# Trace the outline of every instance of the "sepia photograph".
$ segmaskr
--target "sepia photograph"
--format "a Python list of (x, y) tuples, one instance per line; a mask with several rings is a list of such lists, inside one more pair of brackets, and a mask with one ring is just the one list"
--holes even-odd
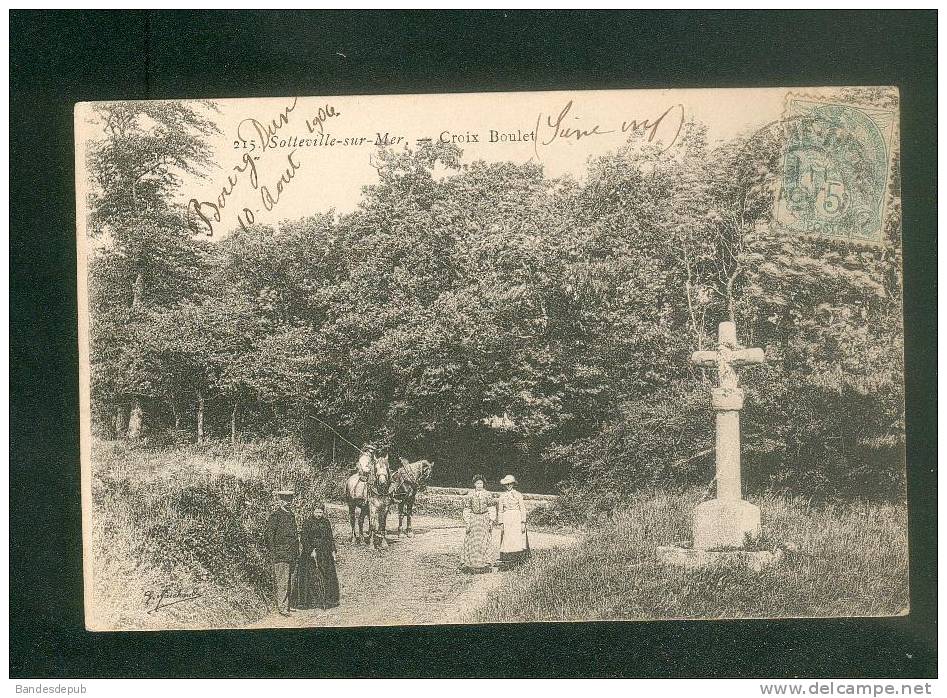
[(85, 102), (75, 105), (75, 143), (85, 625), (91, 632), (609, 621), (887, 617), (909, 614), (899, 91), (895, 86), (607, 90)]
[(727, 9), (231, 9), (213, 4), (203, 9), (12, 9), (8, 12), (9, 146), (0, 156), (8, 164), (9, 466), (5, 523), (10, 694), (248, 696), (278, 679), (280, 692), (374, 688), (418, 697), (530, 691), (611, 694), (739, 696), (931, 696), (938, 691), (938, 505), (937, 14), (932, 10)]

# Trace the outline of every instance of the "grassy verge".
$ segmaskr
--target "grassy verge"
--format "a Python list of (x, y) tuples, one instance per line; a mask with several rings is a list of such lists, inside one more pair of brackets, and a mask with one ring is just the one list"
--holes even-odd
[(769, 494), (755, 501), (763, 510), (765, 536), (771, 543), (796, 543), (799, 551), (785, 558), (780, 565), (758, 574), (738, 569), (711, 569), (689, 572), (657, 563), (654, 548), (689, 538), (690, 515), (700, 495), (687, 493), (642, 497), (630, 503), (613, 521), (589, 532), (583, 540), (570, 547), (537, 552), (526, 566), (506, 577), (499, 593), (466, 618), (471, 622), (564, 621), (591, 619), (643, 619), (884, 616), (906, 613), (908, 607), (907, 518), (905, 505), (858, 502), (812, 506), (802, 500)]
[[(318, 499), (341, 498), (341, 475), (329, 470), (315, 471), (281, 442), (266, 442), (234, 451), (226, 445), (184, 446), (169, 450), (134, 448), (118, 442), (97, 442), (93, 448), (93, 509), (90, 553), (93, 558), (93, 627), (113, 629), (141, 629), (242, 626), (266, 615), (269, 574), (263, 540), (265, 522), (272, 505), (272, 489), (293, 486), (299, 494), (297, 512), (304, 515), (307, 506)], [(162, 604), (186, 597), (195, 597), (169, 605)]]
[[(500, 592), (465, 618), (472, 623), (550, 620), (834, 616), (882, 616), (906, 612), (908, 604), (906, 506), (863, 502), (813, 506), (799, 499), (769, 494), (761, 499), (767, 543), (794, 542), (799, 551), (760, 575), (738, 570), (706, 570), (690, 573), (658, 564), (654, 548), (688, 538), (691, 512), (701, 493), (644, 495), (630, 502), (611, 520), (589, 527), (582, 542), (567, 548), (538, 551), (523, 569), (506, 574)], [(341, 500), (345, 469), (313, 468), (286, 442), (269, 441), (234, 449), (225, 444), (158, 449), (136, 448), (112, 441), (94, 444), (92, 556), (94, 627), (114, 629), (231, 627), (251, 624), (266, 614), (269, 581), (262, 535), (275, 488), (295, 487), (300, 516), (314, 500)], [(454, 504), (421, 499), (417, 513), (460, 516)], [(170, 596), (196, 598), (155, 609), (162, 590)], [(530, 518), (535, 531), (545, 516), (536, 511)], [(347, 536), (347, 525), (339, 523), (336, 535)]]

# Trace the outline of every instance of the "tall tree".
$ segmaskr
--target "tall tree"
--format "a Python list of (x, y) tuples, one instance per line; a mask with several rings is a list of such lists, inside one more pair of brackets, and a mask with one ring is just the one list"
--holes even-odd
[(90, 144), (86, 160), (94, 185), (89, 202), (89, 234), (96, 242), (90, 266), (90, 284), (92, 293), (93, 359), (101, 390), (114, 406), (116, 435), (139, 436), (144, 418), (144, 399), (156, 397), (153, 377), (147, 371), (145, 358), (141, 354), (141, 334), (148, 334), (148, 311), (171, 305), (194, 294), (202, 284), (206, 244), (194, 240), (186, 224), (183, 207), (174, 199), (184, 173), (201, 176), (212, 163), (212, 154), (206, 138), (218, 130), (206, 112), (215, 108), (212, 103), (156, 102), (101, 103), (94, 106), (94, 121), (101, 129), (102, 137)]

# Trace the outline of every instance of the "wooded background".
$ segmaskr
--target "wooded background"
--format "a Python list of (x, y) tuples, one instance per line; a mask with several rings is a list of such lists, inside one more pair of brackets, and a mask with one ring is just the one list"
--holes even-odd
[[(789, 488), (811, 495), (904, 496), (903, 351), (899, 161), (895, 151), (883, 246), (786, 237), (772, 226), (782, 135), (776, 126), (723, 143), (709, 143), (702, 124), (692, 123), (667, 153), (638, 140), (590, 162), (584, 179), (548, 178), (537, 164), (467, 162), (458, 147), (434, 144), (409, 152), (378, 151), (378, 183), (365, 187), (358, 211), (341, 216), (329, 211), (296, 221), (235, 231), (220, 241), (192, 235), (176, 195), (183, 172), (202, 173), (214, 165), (206, 140), (215, 130), (210, 103), (124, 102), (98, 105), (100, 136), (87, 151), (93, 191), (89, 201), (92, 404), (95, 431), (102, 437), (168, 442), (280, 437), (299, 441), (315, 468), (356, 456), (324, 423), (357, 444), (369, 439), (409, 458), (434, 459), (436, 484), (464, 485), (475, 471), (494, 481), (511, 470), (530, 491), (564, 491), (605, 509), (633, 490), (713, 480), (713, 421), (708, 392), (716, 377), (690, 365), (690, 352), (713, 346), (719, 320), (734, 319), (743, 344), (766, 348), (766, 366), (742, 371), (748, 402), (742, 416), (745, 475), (750, 487)], [(840, 89), (837, 100), (896, 109), (893, 92)]]

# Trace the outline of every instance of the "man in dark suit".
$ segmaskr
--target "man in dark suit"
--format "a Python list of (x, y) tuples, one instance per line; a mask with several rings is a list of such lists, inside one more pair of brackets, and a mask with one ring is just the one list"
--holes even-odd
[(290, 609), (290, 600), (289, 595), (291, 575), (295, 564), (299, 557), (298, 531), (295, 517), (291, 509), (294, 492), (290, 490), (282, 490), (274, 493), (277, 499), (277, 506), (268, 519), (266, 533), (266, 543), (270, 556), (274, 581), (274, 588), (277, 612), (288, 617)]

